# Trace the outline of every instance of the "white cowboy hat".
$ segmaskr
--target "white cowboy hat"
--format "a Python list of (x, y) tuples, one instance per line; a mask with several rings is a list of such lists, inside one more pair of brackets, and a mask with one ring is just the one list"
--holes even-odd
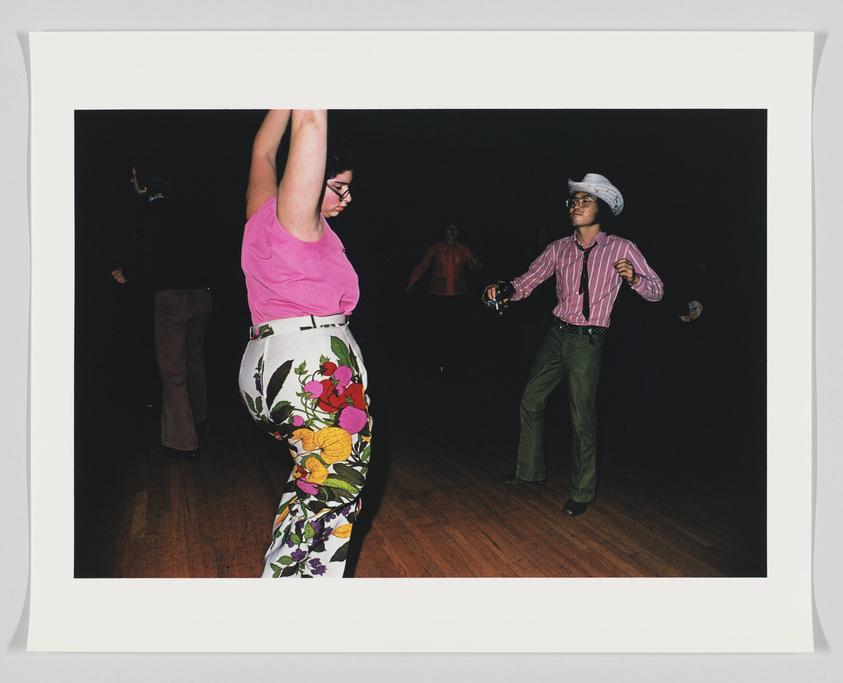
[(587, 173), (581, 182), (575, 182), (570, 179), (567, 182), (571, 196), (577, 192), (585, 192), (595, 196), (605, 201), (609, 206), (613, 215), (617, 216), (622, 212), (624, 205), (623, 197), (618, 189), (604, 176), (593, 173)]

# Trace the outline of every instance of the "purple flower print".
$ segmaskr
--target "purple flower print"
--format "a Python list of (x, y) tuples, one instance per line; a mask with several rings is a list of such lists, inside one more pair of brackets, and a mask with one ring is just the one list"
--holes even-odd
[(309, 394), (308, 399), (314, 399), (320, 397), (323, 391), (323, 387), (321, 383), (317, 381), (312, 381), (307, 383), (304, 387), (305, 393)]
[(341, 411), (339, 419), (339, 426), (350, 434), (356, 434), (361, 431), (368, 421), (367, 415), (365, 411), (352, 406), (348, 406)]
[(310, 495), (314, 495), (318, 493), (317, 486), (303, 479), (297, 479), (296, 482), (297, 487), (305, 493)]
[(350, 382), (352, 377), (352, 370), (347, 366), (339, 366), (332, 375), (337, 382), (337, 386), (345, 388)]
[(326, 572), (326, 566), (322, 565), (319, 559), (315, 557), (315, 559), (308, 561), (312, 574), (320, 576)]
[(297, 548), (291, 555), (293, 562), (298, 563), (302, 561), (308, 555), (305, 551), (299, 548)]

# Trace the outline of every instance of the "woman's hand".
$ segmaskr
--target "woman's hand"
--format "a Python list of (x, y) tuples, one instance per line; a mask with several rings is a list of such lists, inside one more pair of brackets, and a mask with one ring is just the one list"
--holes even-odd
[(128, 282), (124, 276), (122, 272), (122, 267), (116, 269), (111, 272), (112, 277), (120, 284), (124, 284)]

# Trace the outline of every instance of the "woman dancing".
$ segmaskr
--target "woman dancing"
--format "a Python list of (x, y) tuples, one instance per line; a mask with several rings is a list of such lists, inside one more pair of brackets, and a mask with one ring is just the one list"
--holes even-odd
[[(342, 243), (324, 219), (341, 213), (351, 200), (352, 171), (347, 157), (327, 157), (327, 111), (273, 110), (268, 113), (255, 137), (246, 200), (248, 214), (241, 255), (253, 325), (240, 370), (240, 392), (252, 416), (268, 433), (288, 442), (295, 464), (280, 501), (262, 577), (342, 577), (353, 523), (360, 508), (360, 494), (368, 468), (371, 435), (366, 372), (360, 351), (350, 331), (347, 317), (356, 305), (359, 293), (357, 276), (346, 257)], [(279, 183), (276, 168), (276, 154), (288, 123), (291, 131), (289, 155)]]

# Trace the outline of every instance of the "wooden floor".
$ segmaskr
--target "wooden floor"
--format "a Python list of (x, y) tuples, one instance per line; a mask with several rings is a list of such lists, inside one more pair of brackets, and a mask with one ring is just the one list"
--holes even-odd
[[(608, 404), (600, 408), (606, 427), (601, 434), (601, 486), (597, 501), (578, 519), (561, 514), (567, 495), (567, 412), (564, 395), (555, 395), (548, 408), (549, 482), (544, 486), (504, 487), (497, 478), (513, 470), (518, 433), (517, 395), (520, 367), (503, 379), (474, 379), (426, 370), (399, 383), (386, 359), (376, 368), (385, 381), (373, 383), (373, 460), (347, 573), (357, 577), (691, 577), (764, 576), (766, 571), (764, 472), (763, 453), (744, 454), (758, 443), (743, 444), (728, 424), (706, 437), (669, 413), (658, 420), (623, 422), (627, 413)], [(156, 384), (138, 388), (132, 399), (115, 408), (106, 428), (99, 419), (86, 420), (77, 403), (75, 573), (77, 577), (259, 577), (276, 505), (291, 465), (287, 449), (258, 430), (238, 401), (232, 366), (211, 387), (211, 413), (201, 440), (202, 462), (169, 461), (159, 445)]]

